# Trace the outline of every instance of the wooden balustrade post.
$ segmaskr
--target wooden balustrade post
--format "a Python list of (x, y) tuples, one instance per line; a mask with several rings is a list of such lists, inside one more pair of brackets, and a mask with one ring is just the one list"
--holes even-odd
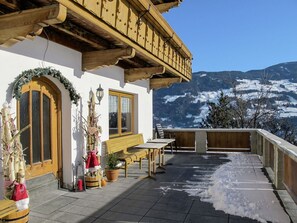
[(263, 144), (263, 138), (258, 132), (257, 137), (257, 154), (260, 156), (264, 155), (263, 154), (264, 145)]
[(257, 135), (258, 135), (256, 131), (251, 131), (250, 134), (250, 139), (251, 151), (253, 154), (257, 154), (258, 140)]
[(206, 153), (207, 149), (207, 132), (205, 131), (196, 131), (195, 134), (195, 145), (196, 153)]
[(264, 167), (269, 167), (269, 141), (267, 141), (264, 137), (263, 140), (263, 163)]
[(283, 153), (278, 147), (274, 145), (274, 184), (277, 190), (278, 189), (285, 189), (285, 187), (283, 183), (284, 175), (284, 155)]

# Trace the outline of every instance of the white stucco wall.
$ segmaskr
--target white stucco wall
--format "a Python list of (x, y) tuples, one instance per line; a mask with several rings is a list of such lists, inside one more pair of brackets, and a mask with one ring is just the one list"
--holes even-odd
[(63, 176), (64, 183), (71, 185), (72, 181), (72, 163), (81, 158), (81, 153), (84, 143), (82, 135), (83, 133), (79, 127), (81, 119), (80, 114), (87, 118), (88, 108), (87, 102), (90, 89), (96, 90), (101, 83), (104, 92), (104, 97), (100, 105), (96, 105), (97, 113), (101, 115), (99, 121), (103, 130), (102, 137), (102, 141), (109, 139), (108, 94), (109, 90), (114, 90), (134, 94), (135, 96), (135, 114), (134, 127), (135, 133), (143, 133), (145, 140), (152, 137), (152, 92), (149, 88), (149, 81), (147, 80), (124, 84), (124, 71), (121, 67), (113, 66), (99, 69), (92, 72), (85, 72), (81, 71), (81, 53), (38, 37), (34, 41), (26, 40), (15, 45), (9, 48), (0, 48), (0, 69), (1, 73), (0, 90), (0, 106), (6, 101), (10, 103), (13, 112), (16, 112), (16, 100), (12, 98), (12, 87), (15, 77), (25, 70), (32, 69), (39, 67), (51, 67), (60, 71), (74, 86), (77, 91), (81, 96), (81, 100), (78, 106), (71, 104), (68, 93), (60, 82), (54, 78), (50, 78), (58, 87), (61, 91), (62, 95), (62, 130)]

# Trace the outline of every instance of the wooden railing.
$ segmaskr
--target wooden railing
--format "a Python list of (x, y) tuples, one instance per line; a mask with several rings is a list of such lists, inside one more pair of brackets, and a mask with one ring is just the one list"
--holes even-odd
[(297, 204), (297, 147), (282, 139), (264, 130), (258, 129), (165, 129), (164, 132), (176, 134), (178, 149), (181, 150), (190, 148), (198, 153), (204, 153), (215, 150), (224, 151), (237, 151), (241, 148), (247, 148), (250, 152), (258, 155), (267, 171), (276, 189), (286, 189)]
[(192, 76), (192, 54), (160, 13), (158, 9), (148, 0), (115, 0), (111, 1), (103, 0), (92, 1), (78, 0), (57, 0), (57, 1), (89, 22), (93, 21), (95, 25), (101, 28), (105, 32), (114, 37), (121, 40), (125, 44), (134, 48), (138, 54), (144, 56), (165, 67), (166, 71), (182, 78), (187, 81), (191, 80)]

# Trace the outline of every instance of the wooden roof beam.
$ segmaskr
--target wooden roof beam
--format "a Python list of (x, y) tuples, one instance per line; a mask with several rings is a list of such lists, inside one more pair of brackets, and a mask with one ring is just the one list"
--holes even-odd
[(157, 9), (158, 9), (160, 13), (168, 12), (171, 8), (176, 7), (178, 7), (180, 3), (180, 0), (176, 0), (176, 1), (165, 3), (163, 3), (155, 5)]
[(167, 88), (171, 86), (171, 85), (175, 83), (179, 83), (183, 80), (180, 78), (153, 78), (151, 79), (150, 80), (150, 88), (153, 89)]
[(161, 74), (165, 73), (165, 67), (163, 66), (159, 66), (157, 67), (149, 67), (139, 68), (125, 69), (125, 83), (129, 82), (133, 82), (139, 80), (152, 78), (153, 76), (157, 74)]
[(40, 35), (44, 27), (46, 26), (63, 22), (66, 19), (67, 11), (66, 7), (65, 7), (60, 4), (55, 4), (57, 5), (52, 5), (40, 8), (31, 9), (18, 12), (14, 13), (5, 14), (0, 16), (0, 45), (3, 46), (8, 47), (16, 43), (25, 39), (33, 39), (36, 35)]
[(129, 48), (121, 49), (110, 49), (97, 51), (87, 52), (82, 53), (82, 70), (84, 71), (93, 70), (97, 69), (101, 67), (115, 65), (117, 64), (119, 60), (127, 59), (132, 58), (135, 56), (135, 49), (128, 47)]

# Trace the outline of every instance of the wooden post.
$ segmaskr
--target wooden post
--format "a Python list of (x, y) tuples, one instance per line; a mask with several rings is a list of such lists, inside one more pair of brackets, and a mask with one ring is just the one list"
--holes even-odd
[(274, 146), (274, 184), (277, 190), (278, 189), (285, 189), (285, 187), (283, 183), (284, 175), (284, 155), (282, 151), (276, 146)]
[(258, 140), (257, 135), (258, 135), (256, 131), (254, 130), (255, 131), (251, 131), (250, 134), (250, 139), (251, 151), (253, 154), (257, 154), (257, 146), (258, 146), (257, 142)]
[(263, 139), (263, 163), (264, 167), (269, 167), (269, 143), (264, 137)]

